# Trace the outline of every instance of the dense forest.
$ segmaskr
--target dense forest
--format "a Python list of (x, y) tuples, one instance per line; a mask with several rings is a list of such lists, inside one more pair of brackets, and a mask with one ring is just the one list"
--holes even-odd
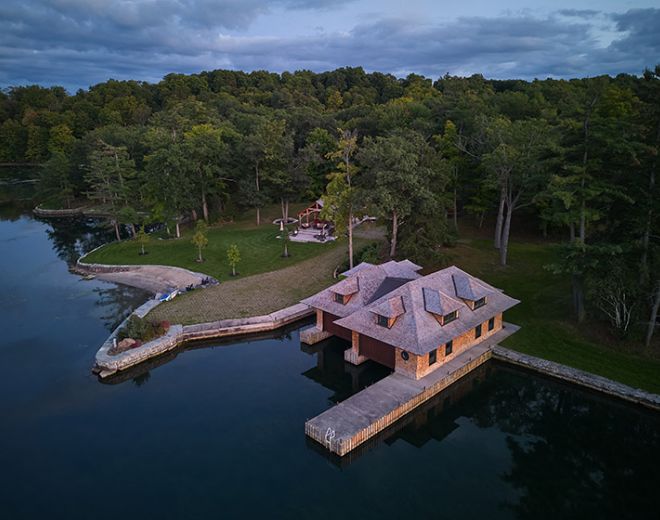
[(318, 74), (307, 71), (281, 74), (219, 70), (192, 75), (169, 74), (159, 84), (111, 80), (71, 95), (60, 87), (17, 86), (0, 92), (0, 164), (36, 163), (42, 165), (38, 196), (50, 207), (70, 207), (84, 199), (103, 206), (116, 226), (123, 223), (134, 231), (147, 222), (162, 222), (178, 237), (180, 221), (203, 219), (214, 222), (250, 208), (255, 210), (277, 201), (287, 215), (289, 202), (325, 198), (327, 215), (335, 221), (339, 232), (351, 235), (353, 220), (365, 214), (376, 215), (388, 224), (389, 255), (431, 262), (460, 235), (458, 214), (471, 215), (480, 226), (485, 220), (494, 222), (493, 246), (499, 250), (500, 264), (506, 266), (512, 228), (521, 224), (564, 242), (559, 260), (547, 267), (571, 276), (575, 317), (582, 322), (587, 312), (601, 313), (622, 336), (637, 322), (647, 323), (645, 338), (649, 345), (660, 305), (660, 199), (656, 176), (660, 138), (660, 66), (641, 74), (569, 80), (503, 81), (445, 76), (435, 81), (413, 74), (404, 79), (351, 67)]

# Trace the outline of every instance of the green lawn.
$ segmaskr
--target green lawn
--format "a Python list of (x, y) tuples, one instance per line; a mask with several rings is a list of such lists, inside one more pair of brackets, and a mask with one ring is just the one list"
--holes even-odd
[(542, 267), (554, 261), (558, 249), (557, 245), (542, 243), (523, 243), (515, 241), (511, 244), (510, 265), (505, 268), (499, 267), (497, 256), (490, 240), (474, 238), (462, 240), (456, 248), (447, 252), (452, 256), (451, 262), (463, 269), (506, 291), (510, 295), (520, 300), (520, 304), (506, 313), (505, 319), (521, 326), (521, 330), (503, 342), (503, 346), (528, 354), (564, 364), (613, 379), (632, 386), (660, 394), (660, 361), (649, 352), (612, 340), (606, 345), (598, 339), (607, 325), (599, 322), (588, 322), (579, 327), (571, 315), (570, 286), (567, 277), (554, 275)]
[(147, 247), (148, 254), (143, 256), (139, 254), (139, 244), (133, 240), (111, 243), (85, 257), (84, 262), (112, 264), (150, 264), (171, 265), (185, 268), (210, 275), (220, 280), (226, 280), (230, 278), (231, 269), (227, 261), (227, 249), (232, 244), (237, 244), (240, 250), (241, 260), (237, 269), (242, 277), (280, 269), (313, 257), (337, 246), (333, 243), (321, 244), (306, 244), (289, 242), (290, 258), (282, 258), (283, 246), (282, 240), (278, 239), (279, 227), (269, 223), (258, 227), (241, 224), (227, 224), (210, 228), (208, 233), (209, 245), (203, 251), (204, 263), (196, 262), (197, 250), (191, 242), (192, 230), (185, 231), (180, 239), (160, 240), (153, 238)]

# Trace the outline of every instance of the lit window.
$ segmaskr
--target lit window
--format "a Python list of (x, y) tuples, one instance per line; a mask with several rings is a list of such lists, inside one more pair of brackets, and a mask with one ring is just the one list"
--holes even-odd
[(343, 295), (336, 293), (335, 294), (335, 302), (342, 304), (344, 304), (344, 295)]
[(487, 298), (483, 297), (474, 302), (474, 309), (477, 309), (484, 306), (486, 303), (486, 299)]
[(378, 325), (385, 327), (389, 327), (389, 320), (386, 316), (378, 315), (377, 316), (377, 321)]
[(429, 366), (435, 363), (436, 363), (437, 357), (437, 350), (432, 350), (434, 351), (429, 352), (429, 358), (428, 362)]
[(482, 326), (480, 323), (475, 329), (475, 339), (481, 337), (482, 333)]
[(454, 311), (452, 312), (447, 314), (443, 316), (443, 325), (445, 325), (457, 319), (458, 315), (458, 311)]
[(494, 329), (495, 323), (495, 318), (493, 317), (494, 318), (490, 318), (488, 322), (488, 331), (492, 331)]
[(447, 356), (451, 354), (453, 350), (453, 340), (451, 340), (445, 344), (445, 356)]

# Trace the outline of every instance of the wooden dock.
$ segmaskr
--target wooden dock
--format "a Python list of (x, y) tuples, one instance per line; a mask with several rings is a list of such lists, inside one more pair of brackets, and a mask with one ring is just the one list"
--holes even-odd
[(492, 357), (492, 347), (519, 329), (514, 325), (506, 324), (504, 329), (465, 351), (430, 374), (418, 380), (411, 379), (400, 374), (394, 373), (305, 423), (305, 434), (341, 457), (376, 435), (459, 379), (487, 361)]

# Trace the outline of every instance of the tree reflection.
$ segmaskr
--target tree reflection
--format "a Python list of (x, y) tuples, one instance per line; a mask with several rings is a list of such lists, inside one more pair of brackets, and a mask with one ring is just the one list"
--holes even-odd
[(507, 443), (512, 459), (511, 469), (501, 477), (522, 493), (519, 500), (505, 505), (520, 518), (649, 518), (657, 514), (659, 503), (657, 493), (657, 462), (660, 458), (660, 420), (657, 415), (559, 383), (504, 368), (499, 370), (490, 387), (485, 405), (474, 411), (473, 420), (481, 427), (495, 426), (509, 435)]
[(115, 284), (96, 288), (93, 291), (99, 295), (95, 304), (103, 309), (103, 314), (101, 318), (104, 322), (104, 326), (110, 331), (115, 329), (132, 311), (136, 307), (148, 298), (148, 293), (142, 290), (120, 284), (114, 285)]
[(46, 232), (58, 257), (70, 265), (74, 264), (83, 254), (99, 246), (112, 240), (113, 235), (109, 227), (101, 220), (81, 218), (63, 218), (61, 219), (51, 219), (47, 221), (50, 227)]

